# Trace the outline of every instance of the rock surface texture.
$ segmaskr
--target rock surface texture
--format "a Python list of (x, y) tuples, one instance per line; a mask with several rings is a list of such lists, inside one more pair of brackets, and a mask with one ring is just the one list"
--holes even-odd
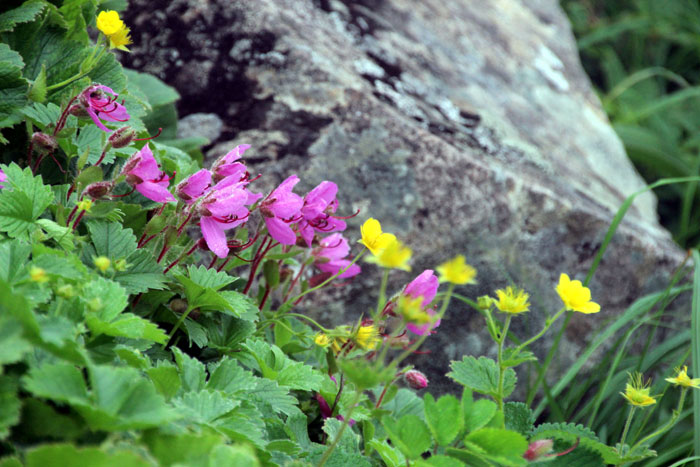
[[(645, 186), (627, 159), (581, 67), (569, 25), (556, 0), (511, 1), (429, 0), (263, 0), (157, 1), (131, 0), (127, 20), (133, 27), (134, 53), (124, 59), (129, 66), (156, 74), (180, 90), (180, 113), (216, 113), (224, 122), (223, 134), (208, 155), (214, 157), (243, 142), (253, 145), (245, 158), (269, 189), (293, 171), (300, 176), (299, 194), (327, 178), (340, 186), (341, 212), (363, 211), (350, 225), (355, 228), (367, 217), (374, 217), (414, 248), (413, 273), (395, 273), (392, 284), (395, 291), (422, 271), (462, 252), (479, 271), (479, 284), (456, 289), (473, 298), (514, 282), (532, 293), (532, 310), (516, 332), (532, 334), (561, 306), (553, 287), (562, 271), (581, 279), (589, 267), (614, 214), (626, 196)], [(657, 222), (653, 195), (640, 196), (619, 231), (590, 287), (604, 310), (597, 316), (575, 316), (557, 361), (566, 368), (604, 320), (620, 312), (641, 294), (661, 289), (684, 256)], [(416, 357), (412, 363), (430, 376), (432, 392), (451, 389), (445, 375), (451, 359), (493, 353), (481, 316), (454, 301), (438, 332), (429, 341), (432, 355)], [(351, 284), (316, 299), (317, 314), (327, 323), (352, 321), (374, 304), (379, 276), (374, 265), (364, 265), (364, 273)]]

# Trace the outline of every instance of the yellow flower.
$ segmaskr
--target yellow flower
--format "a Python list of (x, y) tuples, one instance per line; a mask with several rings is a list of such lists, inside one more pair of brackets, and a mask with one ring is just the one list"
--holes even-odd
[(331, 345), (332, 349), (336, 354), (339, 353), (347, 342), (347, 338), (343, 337), (334, 337), (332, 342)]
[(521, 289), (508, 286), (505, 290), (501, 289), (496, 290), (498, 300), (493, 300), (493, 302), (498, 309), (502, 312), (516, 314), (529, 311), (529, 294), (526, 293)]
[(398, 314), (402, 316), (407, 322), (418, 324), (425, 324), (432, 321), (431, 315), (424, 311), (422, 304), (423, 297), (419, 295), (416, 299), (406, 295), (400, 295), (398, 302)]
[(378, 329), (373, 325), (367, 325), (365, 326), (360, 326), (357, 330), (355, 334), (354, 339), (355, 343), (360, 347), (364, 349), (371, 350), (375, 349), (380, 341)]
[(315, 344), (319, 346), (324, 348), (328, 347), (331, 343), (331, 340), (328, 335), (327, 335), (323, 333), (319, 333), (315, 336), (314, 340)]
[(49, 279), (46, 272), (43, 268), (32, 266), (29, 271), (30, 279), (35, 282), (39, 283), (43, 283), (48, 281)]
[(367, 261), (370, 262), (375, 263), (383, 267), (391, 269), (401, 269), (409, 272), (411, 269), (408, 263), (412, 255), (412, 250), (396, 239), (387, 246), (376, 255), (376, 256), (368, 258)]
[(629, 381), (626, 385), (625, 392), (620, 394), (631, 404), (636, 407), (645, 407), (656, 403), (655, 397), (650, 395), (650, 380), (644, 381), (641, 373), (636, 372), (636, 373), (630, 375)]
[(591, 294), (589, 289), (583, 286), (581, 282), (577, 280), (571, 281), (568, 275), (561, 273), (559, 283), (556, 287), (556, 290), (563, 302), (567, 310), (571, 310), (581, 312), (587, 314), (596, 313), (600, 311), (600, 305), (591, 301)]
[(105, 272), (110, 266), (111, 262), (110, 262), (109, 258), (108, 258), (104, 256), (98, 256), (93, 259), (93, 261), (95, 265), (101, 272)]
[(467, 264), (463, 255), (458, 255), (450, 260), (441, 264), (436, 268), (440, 276), (440, 282), (449, 282), (457, 285), (472, 284), (476, 283), (475, 279), (477, 272), (471, 265)]
[(676, 368), (675, 370), (678, 375), (674, 378), (666, 378), (665, 380), (676, 385), (684, 387), (690, 387), (700, 389), (700, 378), (695, 378), (691, 379), (687, 374), (687, 366), (683, 366), (682, 368)]
[(88, 199), (81, 201), (77, 203), (77, 206), (79, 211), (83, 211), (90, 212), (91, 208), (93, 204), (92, 200)]
[(103, 11), (98, 14), (96, 21), (96, 26), (101, 32), (107, 36), (110, 36), (117, 33), (125, 27), (124, 23), (120, 18), (118, 12), (113, 10), (108, 11)]
[(96, 25), (99, 30), (109, 38), (110, 42), (110, 48), (119, 48), (117, 49), (128, 51), (128, 50), (125, 46), (130, 44), (131, 42), (129, 35), (130, 30), (123, 22), (120, 18), (118, 12), (112, 10), (108, 11), (101, 11), (96, 20)]
[(367, 247), (373, 255), (376, 255), (396, 240), (395, 235), (388, 233), (383, 233), (379, 221), (373, 218), (368, 218), (361, 227), (361, 232), (362, 238), (359, 242)]

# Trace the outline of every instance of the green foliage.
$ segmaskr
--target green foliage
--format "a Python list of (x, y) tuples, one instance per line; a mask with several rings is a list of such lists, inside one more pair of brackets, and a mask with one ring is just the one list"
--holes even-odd
[(421, 454), (429, 449), (431, 445), (431, 436), (428, 428), (423, 420), (414, 415), (405, 415), (397, 420), (387, 417), (382, 418), (382, 424), (388, 434), (393, 444), (397, 446), (408, 459), (413, 459), (418, 458)]
[[(484, 357), (477, 358), (470, 356), (465, 356), (461, 362), (451, 362), (451, 372), (446, 375), (473, 391), (488, 395), (495, 396), (499, 395), (498, 386), (498, 378), (499, 372), (496, 362), (491, 359)], [(515, 373), (512, 369), (505, 370), (503, 389), (504, 397), (510, 395), (515, 387), (517, 379)]]
[(464, 419), (459, 400), (455, 397), (451, 395), (447, 395), (440, 397), (437, 401), (429, 394), (424, 395), (425, 413), (425, 419), (431, 432), (433, 437), (440, 446), (447, 446), (455, 439), (464, 426)]

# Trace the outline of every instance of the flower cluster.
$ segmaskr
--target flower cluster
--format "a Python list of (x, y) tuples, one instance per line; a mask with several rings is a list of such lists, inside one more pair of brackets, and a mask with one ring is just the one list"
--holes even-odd
[(110, 40), (110, 48), (116, 48), (121, 50), (128, 51), (126, 46), (132, 43), (129, 35), (130, 30), (124, 23), (119, 16), (118, 12), (112, 10), (100, 12), (96, 20), (96, 27)]

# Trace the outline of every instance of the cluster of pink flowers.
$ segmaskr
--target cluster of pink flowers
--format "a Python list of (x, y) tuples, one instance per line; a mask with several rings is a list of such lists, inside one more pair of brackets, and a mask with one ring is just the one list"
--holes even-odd
[(117, 102), (118, 95), (110, 88), (106, 86), (97, 84), (93, 84), (84, 90), (78, 97), (79, 102), (73, 110), (73, 113), (79, 113), (86, 112), (96, 125), (105, 132), (112, 132), (102, 122), (102, 120), (110, 122), (124, 122), (129, 120), (130, 116), (124, 106)]
[[(290, 176), (265, 197), (260, 193), (252, 193), (247, 187), (250, 182), (249, 172), (240, 158), (250, 145), (239, 145), (214, 163), (210, 169), (201, 169), (177, 185), (175, 193), (185, 204), (186, 218), (198, 221), (208, 249), (221, 259), (228, 256), (230, 248), (225, 232), (247, 222), (252, 210), (257, 209), (260, 214), (270, 236), (278, 243), (284, 245), (304, 245), (312, 249), (314, 264), (323, 272), (335, 274), (346, 268), (340, 277), (349, 278), (361, 272), (359, 266), (351, 264), (347, 257), (350, 250), (348, 242), (340, 232), (346, 229), (346, 223), (335, 215), (338, 205), (336, 184), (325, 180), (303, 197), (293, 192), (293, 188), (301, 180), (295, 175)], [(151, 200), (164, 203), (177, 200), (168, 189), (170, 179), (159, 167), (147, 143), (126, 162), (121, 172), (135, 189)], [(333, 233), (325, 238), (316, 239), (317, 234)]]

